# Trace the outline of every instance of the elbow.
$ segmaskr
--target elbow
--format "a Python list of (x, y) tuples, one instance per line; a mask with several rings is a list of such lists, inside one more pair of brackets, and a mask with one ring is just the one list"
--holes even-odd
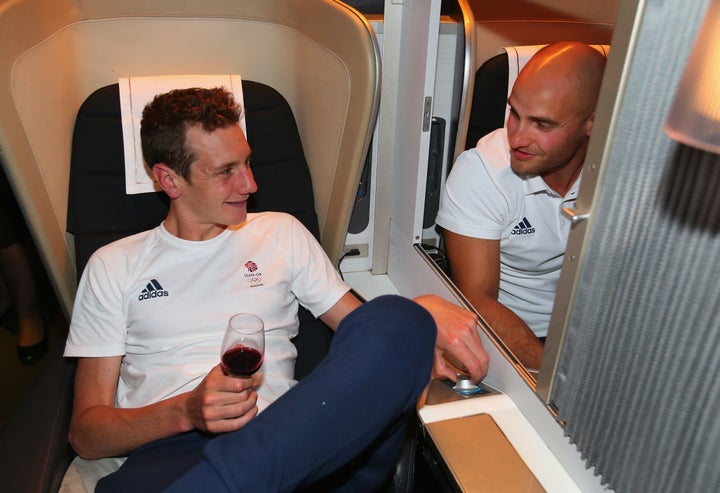
[(92, 459), (86, 452), (83, 446), (82, 440), (79, 439), (72, 429), (68, 434), (68, 439), (71, 446), (77, 455), (84, 459), (88, 459), (88, 460)]
[(93, 460), (103, 458), (103, 456), (97, 453), (87, 439), (83, 437), (83, 433), (78, 430), (77, 426), (71, 425), (68, 435), (68, 440), (75, 453), (82, 458), (88, 460)]

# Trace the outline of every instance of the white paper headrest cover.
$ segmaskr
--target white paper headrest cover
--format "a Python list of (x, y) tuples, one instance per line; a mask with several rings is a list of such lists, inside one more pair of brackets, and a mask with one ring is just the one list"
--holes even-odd
[[(173, 75), (169, 76), (133, 77), (119, 79), (120, 97), (125, 159), (126, 193), (133, 194), (159, 191), (160, 189), (154, 181), (150, 170), (143, 160), (140, 137), (140, 125), (143, 109), (156, 95), (168, 92), (174, 89), (181, 89), (193, 87), (202, 87), (206, 88), (223, 87), (232, 93), (239, 104), (243, 105), (242, 83), (240, 75)], [(241, 128), (247, 137), (244, 110), (240, 120)]]

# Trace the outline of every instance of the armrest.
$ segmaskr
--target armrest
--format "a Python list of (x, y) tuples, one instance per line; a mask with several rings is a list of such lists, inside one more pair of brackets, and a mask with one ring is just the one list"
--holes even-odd
[(65, 360), (61, 354), (49, 353), (45, 356), (50, 359), (48, 365), (38, 377), (0, 430), (0, 476), (3, 480), (3, 490), (18, 493), (40, 493), (57, 492), (67, 468), (75, 455), (68, 441), (68, 432), (73, 400), (74, 362)]

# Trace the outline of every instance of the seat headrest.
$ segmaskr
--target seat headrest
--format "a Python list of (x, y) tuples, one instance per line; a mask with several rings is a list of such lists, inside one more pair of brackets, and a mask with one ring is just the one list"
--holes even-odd
[[(224, 87), (234, 95), (236, 101), (243, 107), (242, 81), (240, 75), (174, 75), (119, 78), (119, 84), (125, 163), (126, 193), (133, 194), (161, 191), (152, 176), (150, 169), (145, 163), (143, 158), (140, 137), (140, 125), (144, 106), (157, 95), (176, 89), (181, 89), (193, 87), (202, 87), (207, 88)], [(244, 110), (241, 115), (240, 125), (247, 138)]]

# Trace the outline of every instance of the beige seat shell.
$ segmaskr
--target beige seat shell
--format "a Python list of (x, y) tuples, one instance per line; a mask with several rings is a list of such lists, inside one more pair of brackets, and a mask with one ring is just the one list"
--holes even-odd
[(274, 87), (289, 101), (295, 115), (313, 180), (322, 245), (334, 263), (342, 250), (362, 167), (377, 116), (380, 64), (375, 34), (361, 15), (342, 3), (329, 0), (198, 0), (179, 2), (172, 0), (5, 0), (0, 6), (0, 156), (64, 309), (70, 314), (76, 282), (72, 236), (65, 233), (71, 140), (75, 116), (84, 99), (93, 91), (127, 76), (179, 74), (233, 73)]

